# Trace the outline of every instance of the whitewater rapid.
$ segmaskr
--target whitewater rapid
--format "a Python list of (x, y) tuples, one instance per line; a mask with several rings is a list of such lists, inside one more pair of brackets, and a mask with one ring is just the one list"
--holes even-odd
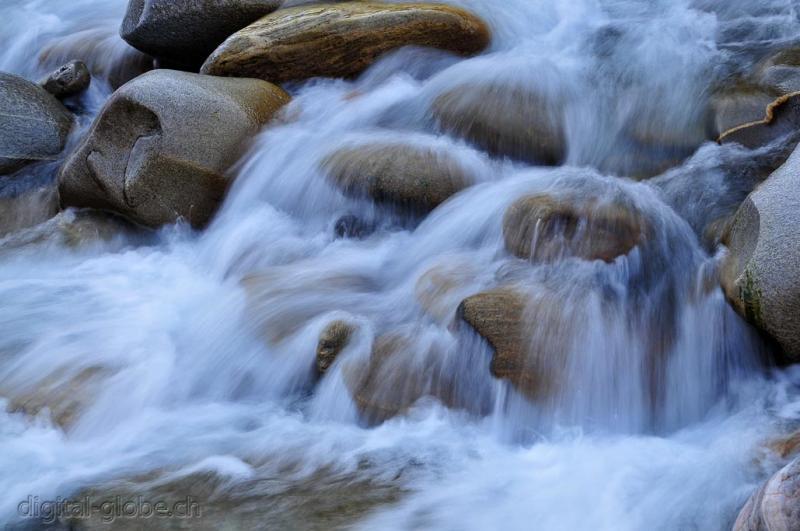
[[(780, 465), (764, 445), (800, 425), (800, 371), (771, 369), (764, 361), (769, 347), (733, 312), (713, 280), (717, 256), (701, 243), (686, 212), (703, 212), (703, 197), (734, 193), (719, 169), (736, 148), (705, 144), (687, 163), (650, 184), (616, 177), (627, 169), (625, 131), (633, 119), (643, 130), (702, 144), (709, 81), (749, 68), (759, 52), (800, 40), (800, 14), (792, 0), (451, 0), (485, 18), (493, 32), (491, 49), (468, 61), (422, 49), (390, 53), (357, 80), (315, 80), (286, 87), (294, 97), (284, 119), (261, 133), (236, 168), (238, 178), (209, 228), (199, 233), (182, 224), (73, 246), (47, 236), (57, 230), (53, 222), (0, 239), (0, 423), (0, 522), (16, 523), (18, 503), (31, 495), (45, 499), (126, 488), (180, 493), (187, 478), (211, 491), (209, 505), (280, 528), (437, 529), (729, 529), (746, 497)], [(463, 299), (506, 280), (552, 286), (566, 301), (562, 315), (575, 346), (568, 384), (547, 408), (536, 407), (488, 373), (489, 347), (470, 333), (424, 314), (414, 291), (433, 267), (457, 274), (459, 285), (436, 301), (451, 316)], [(625, 198), (651, 223), (655, 235), (649, 244), (612, 264), (571, 261), (560, 267), (522, 267), (503, 250), (502, 215), (510, 203), (525, 192), (574, 193)], [(438, 94), (474, 79), (531, 85), (562, 100), (568, 151), (565, 168), (538, 168), (490, 158), (462, 141), (430, 132), (429, 107)], [(379, 140), (425, 145), (454, 157), (477, 181), (418, 223), (394, 217), (369, 203), (345, 197), (328, 183), (318, 165), (336, 149)], [(463, 384), (466, 408), (449, 409), (425, 398), (405, 414), (374, 427), (363, 423), (343, 381), (343, 366), (364, 360), (376, 335), (401, 329), (425, 355), (407, 355), (411, 367), (437, 366)], [(38, 53), (57, 40), (78, 34), (100, 36), (108, 48), (99, 60), (113, 61), (126, 47), (116, 33), (126, 5), (122, 0), (5, 0), (0, 7), (0, 69), (37, 80), (47, 73)], [(677, 337), (660, 381), (662, 396), (657, 408), (647, 403), (640, 364), (654, 329), (628, 326), (636, 318), (648, 326), (673, 326)], [(362, 325), (354, 344), (318, 384), (311, 369), (319, 334), (327, 323), (343, 316)], [(81, 100), (73, 147), (113, 89), (98, 77)], [(374, 222), (376, 232), (364, 240), (334, 238), (335, 221), (349, 213)], [(66, 428), (45, 408), (33, 417), (15, 409), (14, 402), (32, 396), (71, 407)], [(36, 183), (54, 178), (58, 163), (37, 172)], [(265, 342), (262, 330), (280, 330), (281, 341)], [(259, 295), (254, 305), (249, 288), (255, 282)]]

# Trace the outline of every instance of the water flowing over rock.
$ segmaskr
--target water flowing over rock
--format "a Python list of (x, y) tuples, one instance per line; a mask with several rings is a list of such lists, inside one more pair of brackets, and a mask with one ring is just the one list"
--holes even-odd
[(58, 98), (63, 98), (77, 94), (88, 88), (91, 81), (91, 74), (86, 64), (80, 61), (71, 61), (54, 72), (42, 83), (44, 89)]
[(288, 95), (276, 86), (258, 80), (224, 79), (166, 70), (158, 70), (141, 76), (115, 93), (101, 112), (84, 142), (65, 164), (60, 176), (60, 192), (63, 205), (112, 210), (144, 225), (156, 226), (183, 218), (198, 227), (207, 223), (220, 203), (229, 184), (226, 172), (242, 152), (244, 145), (289, 99)]
[(344, 348), (346, 348), (354, 331), (354, 326), (340, 319), (329, 324), (323, 331), (320, 336), (316, 352), (317, 368), (320, 373), (326, 372), (330, 367)]
[(377, 203), (388, 204), (399, 209), (413, 213), (425, 214), (432, 210), (452, 196), (475, 182), (475, 178), (454, 159), (445, 153), (438, 153), (432, 149), (400, 144), (370, 144), (338, 150), (322, 162), (322, 166), (333, 183), (341, 189), (345, 194), (359, 198), (370, 198)]
[[(87, 89), (63, 100), (73, 116), (63, 149), (0, 180), (0, 529), (298, 529), (520, 531), (730, 530), (749, 495), (800, 451), (800, 364), (792, 364), (783, 324), (797, 314), (797, 185), (784, 164), (800, 134), (792, 118), (800, 18), (795, 0), (284, 0), (0, 0), (0, 69), (36, 83), (69, 61), (83, 61), (93, 77)], [(747, 525), (795, 528), (793, 493), (773, 485), (752, 502)], [(752, 293), (744, 268), (771, 282), (756, 306), (767, 318), (756, 327), (734, 298)], [(751, 122), (766, 133), (748, 140), (716, 142), (722, 132)], [(145, 514), (157, 502), (199, 511), (198, 518)], [(49, 516), (58, 499), (86, 503), (87, 513)], [(132, 32), (155, 57), (135, 49), (118, 34), (126, 16)], [(217, 76), (196, 73), (209, 55), (223, 71)]]
[(733, 531), (790, 531), (800, 528), (800, 459), (796, 459), (780, 470), (753, 494), (741, 511), (733, 527)]
[(10, 173), (34, 161), (54, 160), (62, 151), (73, 122), (72, 116), (62, 104), (42, 88), (16, 75), (0, 73), (0, 175)]
[(471, 55), (482, 51), (490, 41), (489, 30), (483, 22), (464, 10), (448, 6), (422, 3), (404, 4), (387, 4), (375, 2), (343, 2), (336, 4), (326, 4), (283, 9), (267, 16), (229, 37), (207, 60), (201, 69), (202, 73), (226, 76), (255, 77), (274, 82), (308, 79), (314, 77), (347, 77), (359, 74), (385, 53), (403, 46), (425, 46), (439, 48), (463, 55)]
[(528, 88), (499, 85), (468, 84), (450, 90), (436, 98), (432, 106), (432, 111), (441, 128), (464, 138), (495, 156), (504, 156), (519, 160), (536, 163), (559, 164), (566, 155), (566, 143), (561, 118), (558, 114), (558, 106), (545, 97)]
[(738, 312), (777, 340), (790, 360), (800, 360), (800, 232), (797, 228), (800, 224), (800, 149), (796, 149), (788, 161), (755, 190), (742, 204), (724, 240), (729, 249), (721, 267), (721, 281), (727, 295)]
[(641, 216), (622, 203), (606, 202), (594, 200), (584, 201), (576, 197), (561, 197), (543, 194), (522, 197), (513, 203), (506, 212), (503, 222), (503, 231), (506, 248), (516, 256), (534, 261), (552, 261), (573, 255), (588, 260), (614, 261), (616, 257), (627, 254), (643, 240), (646, 231)]
[(281, 6), (282, 0), (218, 0), (210, 2), (199, 0), (182, 1), (166, 0), (129, 0), (127, 11), (120, 32), (123, 38), (134, 47), (148, 54), (165, 60), (173, 66), (184, 65), (188, 68), (196, 67), (223, 41), (230, 35)]

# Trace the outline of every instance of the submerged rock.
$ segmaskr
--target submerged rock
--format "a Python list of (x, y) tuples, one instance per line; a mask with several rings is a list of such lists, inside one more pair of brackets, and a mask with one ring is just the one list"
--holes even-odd
[(204, 226), (214, 214), (228, 187), (230, 179), (226, 172), (241, 154), (246, 143), (290, 98), (281, 88), (262, 81), (249, 79), (225, 79), (167, 70), (158, 70), (143, 75), (115, 92), (101, 111), (85, 140), (63, 167), (59, 178), (62, 205), (110, 210), (143, 225), (156, 226), (183, 218), (196, 227)]
[(439, 379), (442, 375), (432, 360), (441, 358), (436, 345), (417, 346), (407, 335), (399, 333), (387, 333), (375, 339), (370, 357), (365, 364), (349, 363), (343, 367), (345, 383), (363, 418), (369, 423), (378, 423), (405, 412), (424, 396), (434, 396), (446, 403), (451, 401), (452, 388), (447, 385), (442, 385)]
[(503, 232), (506, 248), (516, 256), (536, 262), (548, 262), (572, 256), (590, 260), (601, 260), (612, 263), (618, 256), (626, 255), (644, 239), (645, 230), (643, 218), (630, 208), (621, 203), (592, 200), (580, 202), (577, 198), (565, 198), (544, 194), (522, 196), (507, 209), (503, 221)]
[(57, 214), (59, 207), (58, 194), (54, 185), (37, 186), (9, 196), (0, 197), (0, 236), (8, 234), (24, 228), (31, 227), (48, 220)]
[(335, 361), (337, 357), (347, 346), (355, 329), (353, 325), (345, 321), (338, 320), (329, 324), (321, 333), (316, 351), (316, 360), (317, 368), (320, 373), (325, 373)]
[(231, 34), (243, 28), (252, 22), (276, 9), (282, 4), (282, 0), (217, 0), (213, 1), (139, 0), (130, 0), (120, 31), (123, 38), (134, 47), (148, 54), (178, 65), (184, 65), (188, 68), (198, 67), (212, 51)]
[(435, 99), (432, 106), (432, 112), (440, 127), (445, 131), (465, 139), (494, 156), (506, 157), (527, 162), (543, 164), (559, 164), (566, 156), (566, 141), (558, 106), (547, 97), (527, 87), (516, 87), (499, 84), (486, 85), (466, 84), (446, 92)]
[(795, 459), (775, 474), (751, 496), (741, 511), (734, 525), (733, 531), (794, 531), (800, 528), (800, 459)]
[(323, 161), (322, 166), (332, 182), (348, 195), (359, 198), (367, 197), (380, 204), (387, 204), (406, 212), (421, 214), (426, 214), (453, 195), (475, 182), (474, 177), (455, 160), (445, 153), (440, 153), (428, 148), (402, 144), (386, 144), (378, 143), (338, 150)]
[(74, 60), (64, 65), (49, 75), (42, 85), (45, 90), (60, 99), (77, 94), (88, 88), (91, 81), (91, 74), (86, 64), (81, 61)]
[(31, 162), (45, 160), (55, 160), (62, 151), (73, 122), (72, 114), (54, 97), (39, 86), (16, 75), (0, 72), (0, 175), (11, 173)]
[(502, 287), (466, 298), (459, 307), (457, 315), (490, 344), (494, 351), (490, 367), (493, 376), (510, 381), (515, 388), (530, 398), (536, 400), (548, 399), (557, 389), (564, 373), (571, 333), (561, 324), (560, 303), (548, 290), (526, 293), (512, 287)]
[(738, 312), (778, 341), (788, 359), (800, 362), (800, 229), (800, 148), (797, 148), (786, 163), (776, 171), (749, 196), (740, 207), (723, 241), (729, 248), (721, 266), (721, 282), (727, 296)]
[(318, 77), (347, 77), (359, 74), (387, 52), (408, 45), (433, 47), (464, 55), (479, 53), (488, 45), (490, 37), (488, 28), (481, 20), (464, 10), (444, 5), (419, 3), (405, 4), (391, 4), (353, 1), (282, 9), (266, 16), (231, 36), (206, 60), (200, 72), (213, 75), (261, 78), (273, 82), (280, 82)]

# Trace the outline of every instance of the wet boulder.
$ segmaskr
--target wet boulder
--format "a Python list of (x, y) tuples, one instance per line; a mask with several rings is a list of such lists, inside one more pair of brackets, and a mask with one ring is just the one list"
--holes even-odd
[(795, 92), (800, 91), (800, 47), (794, 47), (782, 50), (770, 56), (764, 60), (758, 65), (754, 76), (757, 82), (766, 89), (771, 91), (777, 95), (783, 95)]
[(153, 58), (136, 50), (120, 39), (118, 35), (101, 29), (92, 29), (79, 32), (55, 39), (45, 46), (38, 59), (40, 67), (54, 69), (72, 60), (79, 60), (86, 64), (93, 78), (107, 81), (111, 88), (115, 90), (127, 82), (153, 68)]
[(31, 162), (45, 160), (55, 160), (62, 151), (73, 122), (72, 114), (54, 97), (39, 86), (16, 75), (0, 72), (0, 175), (11, 173)]
[(795, 459), (775, 474), (752, 495), (742, 509), (733, 527), (733, 531), (792, 531), (800, 528), (800, 459)]
[(453, 385), (446, 381), (446, 374), (437, 363), (441, 360), (442, 353), (436, 343), (420, 344), (409, 334), (390, 332), (375, 338), (369, 360), (354, 360), (342, 367), (345, 383), (363, 419), (370, 423), (378, 423), (404, 413), (422, 398), (427, 396), (434, 397), (449, 405), (453, 402)]
[(560, 311), (561, 303), (550, 290), (539, 286), (535, 291), (527, 292), (511, 287), (501, 287), (471, 296), (462, 301), (457, 312), (458, 317), (488, 342), (494, 351), (490, 367), (493, 377), (507, 380), (519, 391), (533, 400), (544, 400), (552, 396), (559, 387), (565, 370), (570, 338), (573, 333), (563, 323)]
[(88, 88), (91, 81), (91, 74), (86, 64), (81, 61), (74, 60), (62, 66), (50, 74), (42, 84), (43, 88), (51, 94), (60, 99), (78, 94)]
[(338, 356), (348, 345), (355, 330), (354, 325), (342, 320), (337, 320), (332, 322), (324, 328), (320, 335), (316, 351), (316, 364), (319, 373), (325, 373), (335, 361)]
[(331, 181), (348, 196), (359, 198), (368, 198), (379, 204), (389, 205), (405, 212), (426, 214), (455, 194), (474, 183), (475, 179), (459, 162), (447, 154), (429, 148), (403, 144), (376, 143), (360, 146), (340, 149), (322, 161), (322, 167)]
[(517, 257), (537, 262), (550, 262), (571, 257), (608, 262), (613, 262), (616, 258), (627, 254), (645, 240), (645, 220), (632, 208), (622, 202), (580, 199), (576, 197), (563, 197), (547, 194), (534, 194), (519, 198), (507, 209), (503, 219), (503, 233), (506, 249)]
[(249, 79), (225, 79), (167, 70), (156, 70), (139, 77), (115, 92), (100, 112), (86, 138), (63, 167), (59, 179), (61, 201), (64, 206), (87, 207), (115, 212), (139, 224), (154, 227), (183, 218), (198, 228), (207, 223), (215, 212), (231, 182), (227, 171), (241, 154), (248, 140), (289, 100), (289, 96), (278, 87), (262, 81)]
[(200, 65), (211, 52), (230, 35), (281, 6), (282, 0), (218, 0), (212, 1), (130, 0), (120, 31), (121, 35), (129, 44), (145, 53), (165, 61), (172, 66), (181, 65), (192, 70)]
[(737, 311), (751, 322), (777, 340), (789, 360), (800, 361), (800, 229), (800, 148), (796, 148), (786, 163), (777, 170), (742, 203), (723, 240), (728, 249), (721, 266), (721, 282), (727, 296)]
[(0, 196), (0, 236), (4, 236), (22, 229), (35, 226), (51, 218), (57, 214), (59, 205), (57, 190), (53, 183), (43, 186), (35, 186), (6, 195)]
[(783, 137), (788, 137), (800, 128), (800, 91), (782, 96), (769, 103), (764, 109), (763, 113), (759, 119), (741, 124), (722, 133), (718, 140), (721, 144), (732, 143), (737, 143), (749, 148), (753, 149), (768, 145)]
[(562, 117), (559, 113), (560, 106), (550, 98), (527, 87), (517, 87), (501, 84), (482, 85), (478, 84), (466, 84), (447, 91), (436, 98), (432, 105), (432, 113), (439, 127), (444, 131), (467, 140), (495, 157), (505, 157), (530, 163), (554, 165), (562, 162), (566, 155), (566, 142)]
[(317, 77), (348, 77), (358, 75), (388, 51), (411, 45), (437, 48), (462, 55), (476, 54), (486, 48), (490, 39), (489, 29), (481, 20), (464, 10), (446, 5), (421, 3), (399, 4), (354, 1), (282, 9), (266, 16), (231, 36), (215, 50), (203, 65), (201, 72), (214, 75), (262, 78), (273, 83)]

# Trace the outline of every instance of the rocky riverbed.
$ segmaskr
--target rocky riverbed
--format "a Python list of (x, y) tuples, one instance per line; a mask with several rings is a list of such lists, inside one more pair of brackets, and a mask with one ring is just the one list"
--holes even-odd
[[(791, 0), (448, 0), (444, 2), (256, 0), (76, 0), (70, 4), (9, 0), (0, 6), (0, 300), (0, 521), (12, 528), (196, 527), (202, 529), (711, 529), (747, 531), (800, 529), (800, 110), (800, 6)], [(142, 516), (144, 502), (173, 507), (172, 515)], [(105, 513), (134, 499), (137, 514)]]

